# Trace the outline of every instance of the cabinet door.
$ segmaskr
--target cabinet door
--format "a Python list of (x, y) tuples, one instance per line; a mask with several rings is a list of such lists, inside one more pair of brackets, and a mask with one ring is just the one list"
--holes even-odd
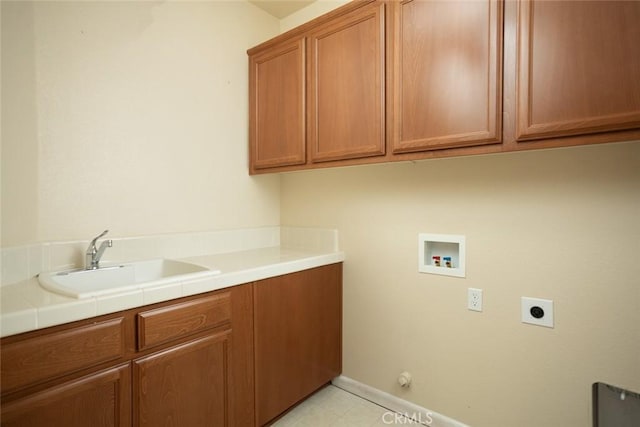
[(336, 19), (312, 32), (309, 38), (308, 123), (308, 140), (312, 162), (318, 162), (381, 155), (385, 153), (385, 5), (376, 2)]
[(229, 331), (219, 334), (202, 338), (158, 352), (135, 361), (133, 366), (134, 426), (196, 427), (203, 426), (229, 426), (228, 395), (228, 369)]
[(640, 24), (640, 2), (636, 1), (522, 1), (519, 5), (519, 39), (517, 139), (522, 140), (587, 134), (640, 127)]
[(259, 169), (304, 164), (306, 160), (305, 142), (305, 42), (304, 37), (275, 46), (250, 57), (249, 83), (250, 97), (250, 163), (252, 171)]
[(406, 0), (393, 3), (394, 10), (393, 97), (393, 153), (399, 153), (496, 143), (501, 141), (501, 115), (502, 3), (496, 0), (464, 1), (438, 1)]
[(263, 425), (341, 373), (342, 263), (327, 266), (259, 281), (254, 284), (254, 328), (255, 350), (256, 416), (258, 425)]
[(10, 402), (2, 402), (2, 427), (8, 427), (46, 426), (51, 427), (122, 427), (131, 425), (131, 371), (129, 363), (109, 369), (58, 385)]

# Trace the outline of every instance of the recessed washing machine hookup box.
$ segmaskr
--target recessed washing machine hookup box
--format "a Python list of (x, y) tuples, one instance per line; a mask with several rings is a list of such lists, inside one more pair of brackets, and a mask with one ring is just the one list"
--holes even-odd
[(445, 275), (457, 277), (466, 277), (465, 263), (466, 253), (466, 241), (465, 236), (461, 235), (435, 234), (429, 233), (419, 233), (419, 259), (418, 270), (422, 273)]

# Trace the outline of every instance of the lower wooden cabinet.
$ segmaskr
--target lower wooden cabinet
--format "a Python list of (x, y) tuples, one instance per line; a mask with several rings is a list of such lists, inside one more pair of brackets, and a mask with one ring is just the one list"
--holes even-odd
[(1, 343), (1, 425), (14, 427), (51, 426), (69, 427), (134, 426), (174, 426), (178, 427), (219, 426), (254, 426), (252, 283), (220, 290), (4, 338)]
[(335, 264), (221, 290), (8, 337), (1, 339), (1, 427), (71, 427), (144, 426), (207, 427), (264, 425), (339, 374), (341, 365), (342, 264)]
[(45, 426), (52, 427), (87, 426), (95, 427), (124, 426), (131, 426), (131, 374), (130, 363), (121, 365), (65, 382), (5, 403), (3, 398), (1, 422), (3, 427)]
[(205, 337), (157, 352), (133, 362), (134, 416), (134, 425), (151, 427), (160, 426), (195, 426), (229, 426), (228, 390), (229, 378), (229, 340), (231, 331), (226, 331), (219, 334)]
[(342, 313), (342, 263), (326, 266), (263, 280), (254, 284), (254, 316), (256, 421), (261, 427), (275, 418), (341, 373)]

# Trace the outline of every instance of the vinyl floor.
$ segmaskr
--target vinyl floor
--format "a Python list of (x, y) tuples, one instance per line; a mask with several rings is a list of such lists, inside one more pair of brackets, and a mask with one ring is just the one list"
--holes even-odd
[(276, 427), (375, 427), (409, 425), (420, 426), (416, 421), (402, 417), (389, 410), (334, 386), (330, 385), (315, 393), (272, 425)]

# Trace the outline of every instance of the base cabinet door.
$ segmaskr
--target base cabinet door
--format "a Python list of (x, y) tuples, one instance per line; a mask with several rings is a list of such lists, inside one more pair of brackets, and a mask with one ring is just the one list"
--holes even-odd
[(342, 264), (334, 264), (255, 282), (254, 288), (255, 385), (256, 389), (256, 415), (257, 425), (264, 425), (341, 373)]
[(122, 427), (131, 425), (131, 408), (130, 404), (131, 384), (131, 374), (130, 363), (108, 369), (64, 383), (7, 403), (3, 402), (1, 422), (3, 427), (35, 427), (39, 426), (56, 427)]
[(230, 331), (215, 335), (208, 336), (157, 352), (133, 362), (134, 426), (192, 427), (209, 426), (229, 426), (228, 389), (228, 361), (230, 341)]

